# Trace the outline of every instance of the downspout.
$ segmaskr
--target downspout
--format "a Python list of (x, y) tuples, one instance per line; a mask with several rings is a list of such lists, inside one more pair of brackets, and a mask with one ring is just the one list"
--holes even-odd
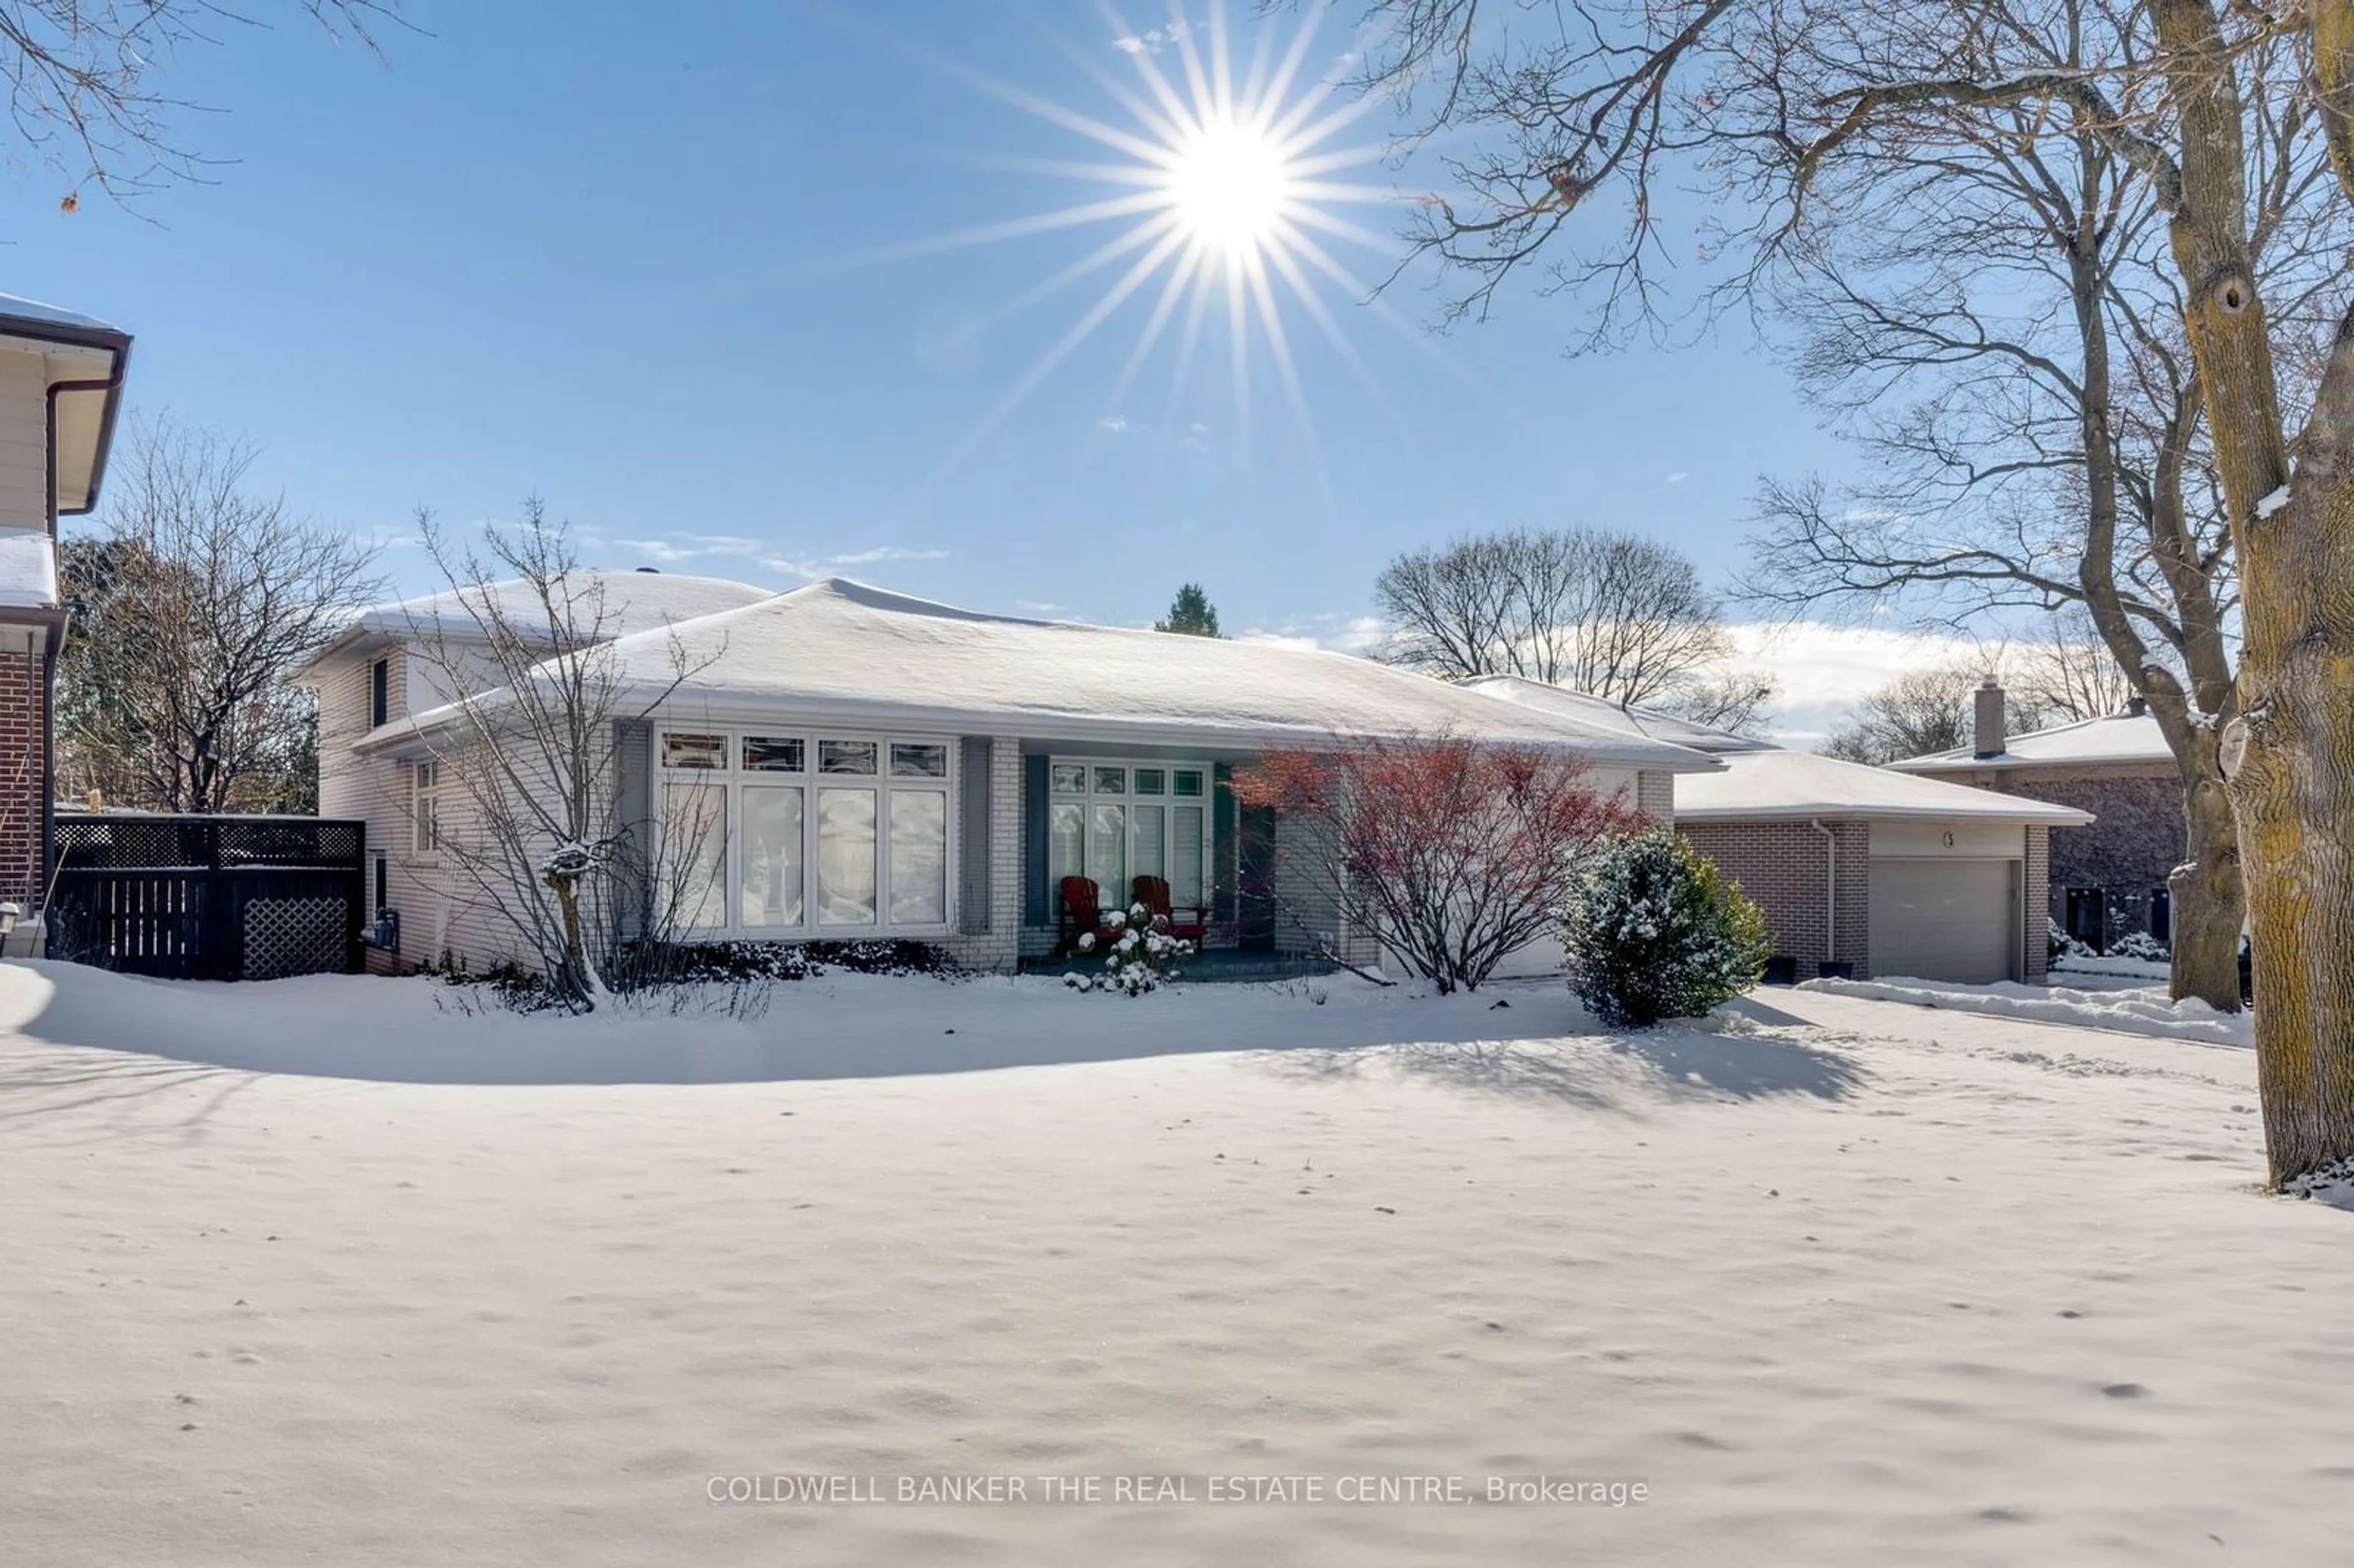
[(1819, 819), (1809, 819), (1809, 825), (1824, 835), (1827, 852), (1826, 953), (1825, 963), (1836, 962), (1836, 932), (1837, 850), (1835, 833)]
[(121, 352), (114, 354), (111, 374), (104, 378), (60, 381), (47, 385), (46, 436), (47, 525), (51, 539), (56, 539), (58, 513), (57, 495), (58, 399), (61, 395), (86, 392), (111, 393), (120, 389), (124, 381), (126, 355)]

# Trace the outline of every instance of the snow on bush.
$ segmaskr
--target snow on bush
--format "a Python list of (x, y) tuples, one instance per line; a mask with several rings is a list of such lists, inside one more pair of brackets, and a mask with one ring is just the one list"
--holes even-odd
[(1562, 925), (1571, 986), (1590, 1012), (1610, 1025), (1647, 1026), (1666, 1018), (1699, 1016), (1758, 983), (1770, 948), (1761, 911), (1689, 842), (1666, 831), (1655, 831), (1606, 840), (1584, 868)]
[(1124, 913), (1114, 909), (1103, 916), (1109, 934), (1099, 941), (1096, 933), (1082, 933), (1076, 943), (1080, 955), (1102, 954), (1101, 969), (1087, 972), (1074, 970), (1066, 976), (1066, 985), (1082, 991), (1118, 991), (1133, 997), (1160, 989), (1166, 982), (1182, 978), (1177, 966), (1194, 953), (1194, 943), (1167, 934), (1168, 918), (1155, 916), (1140, 901)]
[(2047, 963), (2057, 963), (2062, 959), (2093, 957), (2093, 951), (2088, 946), (2070, 937), (2056, 920), (2047, 916)]
[(2153, 962), (2167, 962), (2170, 960), (2170, 950), (2167, 945), (2146, 932), (2134, 932), (2111, 944), (2106, 956)]

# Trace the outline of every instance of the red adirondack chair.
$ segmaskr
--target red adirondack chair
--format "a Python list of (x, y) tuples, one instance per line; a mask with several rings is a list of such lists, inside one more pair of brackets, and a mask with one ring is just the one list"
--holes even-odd
[(1168, 923), (1161, 928), (1171, 937), (1198, 942), (1206, 936), (1209, 910), (1200, 907), (1172, 909), (1170, 884), (1162, 877), (1140, 874), (1132, 880), (1133, 901), (1144, 905), (1152, 916)]
[(1059, 885), (1060, 902), (1057, 952), (1066, 953), (1076, 950), (1079, 936), (1092, 933), (1099, 943), (1113, 937), (1113, 928), (1105, 921), (1097, 883), (1082, 875), (1063, 876)]

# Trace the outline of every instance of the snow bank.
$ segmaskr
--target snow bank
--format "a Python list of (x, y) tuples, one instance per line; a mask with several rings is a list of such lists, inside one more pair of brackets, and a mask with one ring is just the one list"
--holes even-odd
[(2253, 1046), (2253, 1019), (2247, 1014), (2222, 1015), (2197, 998), (2169, 1002), (2160, 988), (2094, 991), (2016, 984), (1967, 985), (1901, 977), (1863, 980), (1819, 980), (1806, 982), (1798, 989), (2126, 1033)]

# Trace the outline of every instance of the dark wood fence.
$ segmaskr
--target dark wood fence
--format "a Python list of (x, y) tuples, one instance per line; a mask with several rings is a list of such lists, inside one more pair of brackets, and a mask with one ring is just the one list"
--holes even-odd
[(54, 890), (45, 914), (48, 956), (135, 974), (174, 979), (259, 980), (316, 972), (359, 972), (366, 903), (365, 827), (360, 821), (273, 816), (182, 816), (59, 811), (55, 818), (58, 860)]

